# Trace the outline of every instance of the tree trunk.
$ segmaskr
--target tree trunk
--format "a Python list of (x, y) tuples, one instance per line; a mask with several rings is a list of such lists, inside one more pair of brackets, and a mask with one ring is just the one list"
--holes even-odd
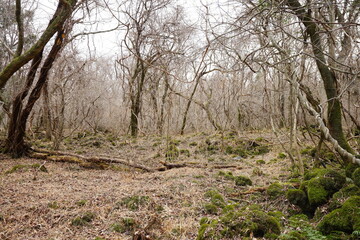
[(69, 0), (67, 1), (59, 1), (57, 9), (53, 16), (53, 17), (50, 21), (48, 26), (39, 39), (30, 49), (19, 56), (16, 57), (8, 64), (5, 67), (0, 73), (0, 90), (4, 88), (7, 82), (15, 72), (16, 72), (23, 66), (30, 61), (41, 52), (43, 51), (43, 49), (53, 36), (62, 26), (65, 21), (70, 17), (74, 7), (78, 0)]
[(45, 137), (47, 140), (51, 140), (52, 138), (52, 133), (51, 118), (50, 105), (49, 101), (48, 84), (46, 80), (44, 87), (43, 88), (43, 121), (45, 129), (45, 133), (46, 133)]
[(8, 137), (6, 141), (6, 152), (11, 154), (15, 157), (19, 157), (27, 154), (29, 149), (26, 145), (24, 139), (26, 131), (26, 126), (27, 120), (32, 109), (34, 105), (39, 98), (41, 94), (42, 87), (43, 87), (47, 80), (48, 73), (60, 50), (62, 46), (63, 30), (59, 30), (54, 44), (41, 69), (38, 81), (37, 82), (30, 94), (25, 108), (23, 108), (23, 102), (28, 94), (36, 75), (36, 71), (41, 61), (42, 57), (42, 51), (35, 57), (32, 63), (27, 79), (26, 84), (23, 90), (15, 99), (13, 103), (13, 110), (8, 133)]
[(304, 7), (300, 4), (298, 0), (287, 0), (286, 3), (292, 10), (301, 21), (306, 28), (306, 32), (310, 37), (312, 48), (315, 58), (316, 63), (321, 76), (328, 101), (328, 127), (331, 135), (338, 143), (342, 148), (351, 153), (354, 153), (353, 149), (350, 146), (345, 138), (343, 131), (342, 122), (342, 116), (341, 105), (338, 97), (336, 76), (335, 75), (326, 64), (325, 55), (323, 49), (323, 45), (321, 41), (320, 30), (317, 24), (312, 17), (310, 12), (306, 11)]

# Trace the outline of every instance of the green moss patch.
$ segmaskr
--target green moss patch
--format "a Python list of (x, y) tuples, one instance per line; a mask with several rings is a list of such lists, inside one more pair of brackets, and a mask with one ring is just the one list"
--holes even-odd
[(199, 240), (208, 239), (229, 239), (227, 238), (236, 239), (242, 237), (266, 237), (269, 239), (275, 239), (280, 233), (280, 223), (276, 218), (269, 215), (262, 211), (258, 210), (251, 210), (249, 211), (229, 211), (218, 219), (213, 219), (203, 218), (200, 222), (200, 226), (197, 239)]
[(18, 171), (25, 170), (33, 169), (37, 169), (42, 172), (48, 172), (47, 168), (43, 165), (37, 164), (26, 165), (22, 164), (20, 164), (13, 166), (13, 167), (5, 172), (5, 174), (10, 174)]
[(250, 185), (251, 187), (252, 183), (251, 179), (245, 176), (236, 176), (235, 179), (235, 184), (238, 186), (245, 186)]
[(359, 188), (360, 186), (360, 168), (357, 168), (352, 174), (352, 178), (354, 182), (354, 184), (358, 186)]
[(92, 222), (95, 217), (95, 214), (92, 212), (86, 212), (80, 216), (77, 217), (72, 220), (71, 223), (72, 226), (82, 226), (87, 225), (91, 222)]
[(133, 231), (136, 225), (136, 221), (132, 218), (122, 218), (120, 222), (115, 223), (111, 225), (111, 230), (116, 232), (121, 233), (129, 232)]
[(136, 196), (137, 195), (128, 197), (123, 198), (119, 203), (118, 201), (118, 205), (125, 206), (129, 209), (134, 211), (139, 210), (140, 207), (144, 205), (150, 201), (150, 198), (147, 196)]
[(344, 203), (342, 207), (333, 211), (325, 216), (321, 222), (317, 225), (317, 229), (325, 234), (329, 234), (334, 231), (341, 231), (346, 233), (351, 234), (355, 231), (360, 231), (360, 196), (352, 196)]
[(267, 188), (266, 192), (269, 196), (271, 199), (275, 199), (281, 196), (285, 195), (286, 187), (285, 185), (277, 182), (272, 184)]

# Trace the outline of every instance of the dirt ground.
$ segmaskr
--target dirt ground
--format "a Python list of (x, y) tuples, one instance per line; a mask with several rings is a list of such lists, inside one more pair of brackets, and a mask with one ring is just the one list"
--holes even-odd
[[(248, 133), (245, 138), (266, 143), (271, 152), (245, 158), (237, 157), (233, 154), (227, 154), (219, 147), (218, 151), (212, 153), (197, 151), (210, 142), (220, 146), (225, 144), (220, 136), (201, 134), (188, 136), (174, 137), (178, 142), (178, 149), (188, 149), (187, 155), (179, 155), (173, 162), (188, 162), (203, 164), (204, 168), (192, 167), (176, 168), (161, 172), (146, 173), (119, 165), (103, 170), (85, 169), (74, 163), (54, 162), (28, 158), (12, 159), (5, 155), (0, 155), (0, 239), (19, 240), (43, 239), (49, 240), (82, 239), (99, 240), (132, 239), (134, 232), (146, 231), (152, 239), (196, 239), (200, 218), (207, 215), (203, 212), (204, 193), (210, 189), (216, 189), (227, 197), (235, 196), (237, 192), (242, 192), (255, 187), (267, 186), (273, 182), (285, 180), (290, 173), (290, 162), (288, 158), (275, 160), (282, 150), (272, 134)], [(164, 138), (154, 136), (140, 138), (136, 141), (129, 139), (77, 139), (73, 139), (63, 146), (64, 150), (89, 155), (106, 155), (128, 160), (151, 168), (161, 166), (160, 162), (165, 160), (164, 150), (170, 142)], [(235, 175), (249, 176), (254, 186), (238, 187), (232, 181), (219, 177), (219, 171), (230, 171)], [(271, 209), (267, 197), (259, 192), (257, 199), (248, 194), (235, 199), (243, 204), (261, 203)], [(123, 219), (133, 219), (132, 227), (128, 229), (116, 229), (116, 224)], [(91, 220), (82, 224), (77, 224), (76, 219), (91, 212)], [(215, 169), (211, 167), (219, 164), (236, 166), (231, 168)], [(17, 165), (37, 167), (21, 167), (12, 172), (7, 172)], [(143, 199), (138, 202), (125, 202), (130, 199)], [(40, 171), (39, 165), (45, 167), (47, 172)], [(264, 160), (264, 164), (259, 164), (258, 160)], [(226, 139), (226, 145), (231, 141)]]

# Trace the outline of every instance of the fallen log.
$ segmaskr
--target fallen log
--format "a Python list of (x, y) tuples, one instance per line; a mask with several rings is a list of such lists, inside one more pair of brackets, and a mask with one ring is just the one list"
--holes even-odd
[[(60, 161), (76, 163), (86, 162), (101, 163), (106, 163), (111, 164), (115, 163), (138, 169), (148, 172), (154, 172), (155, 170), (138, 164), (132, 163), (128, 161), (116, 158), (96, 157), (93, 156), (89, 157), (77, 154), (58, 151), (53, 151), (41, 149), (32, 149), (35, 154), (31, 154), (31, 156), (37, 158), (50, 160), (55, 161)], [(60, 156), (57, 160), (54, 156)]]
[(231, 168), (242, 169), (241, 167), (234, 165), (213, 165), (215, 166), (207, 165), (208, 164), (203, 165), (192, 163), (169, 163), (162, 161), (159, 162), (164, 166), (156, 169), (158, 169), (158, 171), (163, 171), (175, 168), (181, 168), (185, 167), (194, 168), (210, 168), (214, 169)]
[[(194, 168), (206, 168), (215, 169), (232, 168), (241, 169), (241, 167), (234, 165), (216, 165), (212, 166), (207, 164), (203, 165), (194, 163), (170, 163), (161, 161), (162, 167), (154, 168), (149, 168), (139, 164), (129, 162), (129, 161), (117, 158), (105, 157), (89, 156), (85, 156), (68, 152), (54, 151), (42, 149), (32, 149), (30, 156), (34, 158), (52, 161), (66, 162), (73, 163), (77, 163), (86, 168), (106, 169), (106, 166), (100, 164), (121, 164), (133, 168), (142, 170), (146, 172), (166, 171), (175, 168), (181, 168), (185, 167)], [(96, 166), (90, 165), (87, 163), (93, 163), (97, 164)]]

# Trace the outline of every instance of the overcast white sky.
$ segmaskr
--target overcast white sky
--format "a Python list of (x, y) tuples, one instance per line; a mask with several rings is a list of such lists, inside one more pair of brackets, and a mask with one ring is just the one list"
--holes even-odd
[[(77, 42), (80, 50), (88, 55), (89, 47), (92, 56), (106, 56), (110, 57), (115, 55), (120, 37), (117, 32), (112, 32), (110, 33), (104, 33), (93, 36), (90, 39), (86, 38)], [(187, 15), (192, 22), (196, 23), (199, 17), (198, 13), (202, 7), (202, 2), (209, 4), (211, 11), (219, 11), (219, 4), (225, 7), (228, 0), (175, 0), (174, 4), (183, 6)], [(58, 0), (39, 0), (33, 5), (27, 5), (27, 7), (36, 8), (35, 19), (35, 28), (41, 30), (46, 26), (57, 6)], [(99, 19), (103, 20), (97, 24), (88, 24), (84, 26), (79, 26), (74, 30), (75, 32), (90, 31), (96, 31), (110, 29), (116, 26), (116, 21), (111, 21), (111, 15), (105, 11), (101, 11)], [(106, 0), (107, 2), (111, 2), (113, 0)]]

